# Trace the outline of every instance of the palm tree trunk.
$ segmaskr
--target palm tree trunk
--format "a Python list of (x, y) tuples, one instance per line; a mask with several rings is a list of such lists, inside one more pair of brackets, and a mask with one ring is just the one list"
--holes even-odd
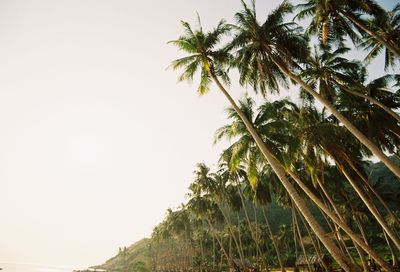
[(282, 258), (279, 247), (274, 236), (273, 235), (271, 227), (269, 221), (267, 217), (266, 212), (264, 207), (261, 207), (262, 211), (265, 221), (268, 233), (272, 241), (275, 251), (276, 252), (280, 268), (282, 272), (285, 272), (285, 269), (283, 263)]
[(200, 250), (200, 254), (201, 258), (200, 265), (199, 270), (200, 268), (200, 272), (203, 272), (203, 265), (205, 258), (203, 245), (203, 241), (202, 237), (200, 237), (199, 242)]
[[(353, 262), (356, 263), (356, 262), (350, 251), (348, 246), (347, 246), (344, 238), (342, 234), (338, 225), (334, 223), (333, 222), (334, 226), (335, 236), (341, 250), (346, 253)], [(356, 247), (357, 246), (358, 246), (356, 242), (355, 241), (351, 239), (352, 244)], [(322, 212), (324, 214), (324, 218), (326, 215)], [(367, 242), (366, 244), (368, 245)]]
[(257, 256), (257, 261), (259, 261), (261, 256), (263, 255), (260, 245), (259, 237), (258, 232), (259, 234), (259, 229), (257, 215), (257, 211), (255, 203), (253, 203), (253, 211), (254, 215), (255, 229), (255, 236), (257, 251), (258, 251)]
[(334, 115), (350, 132), (380, 160), (398, 177), (400, 178), (400, 167), (398, 166), (385, 155), (380, 148), (379, 148), (371, 141), (361, 132), (346, 118), (327, 100), (323, 96), (318, 93), (310, 86), (306, 83), (298, 76), (293, 73), (287, 68), (278, 60), (274, 59), (274, 63), (287, 75), (293, 80), (299, 84), (310, 94), (316, 99)]
[[(298, 251), (298, 245), (296, 231), (294, 218), (292, 215), (292, 226), (293, 238), (295, 250), (295, 259), (297, 260), (299, 256)], [(296, 266), (296, 262), (295, 265), (295, 271), (297, 267)]]
[(228, 253), (231, 260), (232, 258), (232, 237), (230, 234), (229, 239), (229, 244)]
[(385, 201), (373, 187), (365, 180), (363, 180), (365, 185), (366, 185), (367, 189), (369, 189), (372, 193), (372, 194), (376, 196), (376, 197), (386, 210), (388, 213), (397, 224), (400, 225), (400, 221), (399, 219), (389, 207)]
[(299, 216), (303, 224), (304, 225), (308, 235), (309, 236), (314, 248), (317, 255), (321, 264), (325, 270), (325, 271), (329, 271), (329, 269), (323, 259), (322, 252), (321, 254), (321, 249), (317, 243), (315, 242), (311, 232), (307, 225), (306, 225), (303, 217), (302, 217), (300, 213)]
[(394, 249), (391, 242), (388, 238), (387, 234), (384, 230), (383, 232), (384, 236), (387, 243), (392, 256), (392, 263), (393, 267), (398, 267), (399, 265), (398, 259), (397, 256), (396, 249)]
[(272, 168), (300, 211), (304, 216), (306, 220), (321, 241), (333, 257), (344, 270), (350, 272), (359, 271), (358, 267), (351, 263), (349, 259), (345, 256), (344, 256), (340, 250), (331, 239), (327, 237), (325, 232), (310, 211), (303, 200), (297, 192), (295, 188), (289, 181), (286, 176), (284, 168), (267, 147), (250, 122), (240, 109), (224, 87), (222, 85), (214, 73), (211, 71), (211, 76), (221, 91), (241, 118), (249, 132), (252, 136), (263, 155)]
[(213, 249), (212, 253), (213, 265), (213, 270), (215, 270), (216, 264), (216, 251), (215, 238), (213, 234), (212, 237), (212, 244), (213, 248), (212, 251)]
[(234, 233), (232, 226), (232, 224), (228, 216), (230, 215), (226, 215), (224, 211), (222, 206), (219, 204), (217, 204), (224, 218), (228, 228), (229, 234), (230, 232), (230, 237), (232, 237), (236, 247), (242, 265), (244, 266), (244, 256), (243, 254), (240, 250), (239, 244)]
[(339, 219), (329, 208), (325, 206), (319, 198), (306, 186), (304, 184), (291, 170), (287, 170), (293, 179), (314, 203), (328, 216), (332, 219), (332, 221), (345, 231), (352, 240), (354, 241), (366, 252), (380, 265), (381, 265), (383, 269), (387, 271), (391, 271), (390, 265), (385, 262), (376, 252), (362, 241), (359, 236), (352, 231), (349, 226)]
[(355, 96), (361, 97), (380, 107), (389, 114), (397, 120), (397, 122), (400, 122), (400, 116), (388, 107), (379, 101), (370, 96), (354, 91), (351, 90), (345, 86), (341, 85), (341, 88), (345, 91)]
[(373, 31), (372, 31), (363, 23), (350, 13), (345, 11), (343, 11), (339, 13), (341, 14), (348, 19), (356, 25), (361, 29), (367, 33), (376, 40), (387, 47), (390, 51), (397, 55), (397, 57), (400, 57), (400, 49), (393, 45), (389, 43), (382, 38)]
[(337, 164), (343, 174), (352, 186), (353, 188), (376, 219), (381, 226), (385, 231), (394, 243), (396, 247), (400, 249), (400, 241), (396, 234), (391, 230), (382, 216), (378, 211), (374, 205), (367, 196), (364, 191), (362, 191), (350, 174), (346, 171), (346, 169), (339, 164)]
[(257, 256), (260, 252), (261, 254), (261, 251), (257, 238), (250, 220), (248, 214), (245, 203), (243, 194), (242, 194), (241, 190), (237, 184), (237, 190), (241, 200), (241, 202), (245, 216), (250, 232), (251, 236), (254, 241), (256, 245), (256, 248)]
[[(336, 242), (343, 253), (344, 255), (345, 253), (346, 252), (349, 257), (352, 261), (354, 264), (355, 262), (353, 258), (352, 260), (352, 256), (349, 253), (345, 244), (343, 240), (340, 235), (340, 231), (338, 226), (337, 225), (333, 223), (333, 227), (332, 225), (325, 213), (319, 208), (319, 210), (325, 221), (332, 233), (334, 233)], [(324, 201), (326, 206), (328, 206), (328, 204)]]
[(220, 240), (216, 234), (215, 228), (213, 226), (211, 222), (207, 217), (206, 220), (211, 230), (213, 235), (219, 244), (221, 249), (226, 257), (229, 264), (230, 264), (232, 260), (230, 259), (229, 255), (226, 251), (221, 240)]
[(292, 205), (292, 216), (294, 219), (295, 224), (297, 233), (299, 240), (300, 245), (302, 249), (304, 257), (305, 257), (309, 272), (313, 272), (313, 270), (311, 266), (310, 261), (311, 258), (308, 258), (308, 255), (305, 248), (303, 240), (303, 236), (301, 233), (300, 228), (298, 223), (296, 214), (296, 210), (293, 204)]
[(367, 189), (375, 195), (375, 196), (383, 206), (391, 217), (400, 225), (400, 221), (399, 219), (388, 206), (387, 204), (382, 198), (379, 194), (370, 184), (367, 179), (354, 164), (350, 158), (346, 155), (345, 154), (345, 159), (346, 161), (350, 166), (357, 174), (360, 177), (364, 184)]
[[(325, 197), (328, 201), (331, 206), (338, 217), (344, 224), (345, 222), (345, 221), (338, 209), (336, 205), (331, 197), (327, 191), (324, 185), (320, 180), (321, 179), (317, 178), (317, 182), (321, 189)], [(345, 243), (341, 233), (336, 224), (334, 222), (337, 237), (338, 237), (339, 246), (342, 248), (343, 247), (345, 248), (346, 252), (351, 260), (354, 261), (354, 260), (349, 251)], [(358, 245), (352, 240), (352, 241), (356, 248), (357, 248)], [(366, 241), (365, 243), (368, 245), (368, 244)], [(360, 258), (362, 257), (360, 254)]]
[(356, 250), (360, 258), (360, 259), (363, 269), (364, 272), (368, 272), (370, 271), (369, 269), (369, 265), (368, 267), (367, 261), (365, 257), (364, 251), (357, 245), (355, 245)]
[[(369, 267), (365, 258), (364, 251), (357, 245), (355, 245), (355, 247), (360, 257), (364, 271), (369, 272)], [(368, 244), (368, 242), (364, 233), (364, 231), (361, 224), (358, 219), (357, 215), (356, 214), (351, 204), (351, 209), (353, 214), (353, 218), (358, 228), (362, 234), (362, 236), (366, 244)]]
[(244, 253), (242, 241), (241, 237), (240, 222), (239, 212), (236, 212), (238, 223), (238, 237), (240, 249), (243, 255), (244, 255)]

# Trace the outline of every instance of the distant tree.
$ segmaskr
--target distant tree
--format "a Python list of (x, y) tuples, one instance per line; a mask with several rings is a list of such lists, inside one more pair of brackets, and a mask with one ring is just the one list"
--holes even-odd
[(148, 268), (147, 270), (145, 263), (142, 262), (142, 261), (138, 261), (134, 263), (130, 266), (130, 271), (133, 272), (148, 272)]

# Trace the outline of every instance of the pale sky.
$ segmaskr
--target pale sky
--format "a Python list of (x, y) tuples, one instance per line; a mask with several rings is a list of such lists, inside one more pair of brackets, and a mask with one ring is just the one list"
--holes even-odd
[[(0, 262), (24, 262), (87, 266), (102, 263), (116, 253), (119, 246), (127, 246), (151, 233), (152, 228), (161, 221), (168, 207), (177, 207), (183, 200), (196, 163), (200, 162), (215, 163), (223, 146), (212, 146), (213, 134), (225, 121), (224, 109), (228, 104), (216, 90), (201, 98), (195, 93), (196, 85), (176, 84), (178, 73), (167, 69), (168, 64), (180, 55), (174, 47), (165, 43), (181, 35), (180, 19), (195, 23), (196, 11), (200, 14), (205, 28), (214, 26), (221, 17), (232, 21), (233, 14), (240, 9), (240, 0), (179, 0), (157, 1), (109, 0), (0, 0)], [(281, 1), (259, 1), (258, 14), (267, 13)], [(240, 97), (244, 90), (235, 85), (231, 88), (234, 96)]]

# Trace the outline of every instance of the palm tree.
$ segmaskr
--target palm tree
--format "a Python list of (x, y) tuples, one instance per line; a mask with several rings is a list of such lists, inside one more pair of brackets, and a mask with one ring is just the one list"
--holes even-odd
[[(352, 118), (354, 125), (367, 136), (372, 141), (382, 149), (390, 153), (398, 153), (398, 148), (400, 144), (400, 135), (399, 116), (394, 112), (391, 113), (379, 106), (367, 102), (369, 101), (352, 96), (350, 96), (345, 93), (340, 93), (336, 102), (336, 105), (339, 111), (347, 118)], [(372, 82), (365, 82), (365, 76), (362, 72), (354, 75), (359, 77), (364, 86), (363, 93), (379, 101), (390, 109), (398, 109), (400, 106), (400, 99), (399, 92), (393, 93), (389, 91), (388, 84), (391, 77), (389, 76), (384, 76), (371, 81)]]
[[(188, 209), (199, 219), (206, 221), (211, 231), (212, 236), (216, 239), (229, 264), (232, 261), (229, 254), (227, 252), (220, 237), (217, 235), (217, 231), (215, 225), (217, 223), (223, 221), (221, 213), (215, 202), (206, 196), (202, 196), (198, 190), (194, 189), (190, 195), (190, 198), (187, 204)], [(192, 184), (190, 188), (196, 188), (197, 186)], [(215, 251), (214, 254), (214, 265), (215, 263)]]
[(301, 11), (295, 16), (300, 19), (312, 16), (312, 20), (310, 25), (306, 31), (310, 34), (318, 34), (323, 45), (325, 45), (331, 42), (335, 42), (341, 46), (344, 44), (344, 36), (349, 37), (355, 44), (359, 44), (359, 37), (354, 30), (354, 26), (363, 34), (367, 34), (377, 42), (374, 43), (385, 47), (394, 54), (400, 57), (400, 49), (397, 35), (393, 41), (390, 33), (385, 32), (392, 30), (385, 28), (381, 29), (365, 22), (360, 15), (363, 14), (372, 15), (381, 25), (381, 21), (390, 21), (389, 16), (374, 0), (309, 0), (306, 2), (297, 6)]
[[(292, 124), (289, 128), (283, 129), (283, 133), (291, 134), (290, 145), (285, 149), (286, 159), (289, 164), (287, 168), (289, 173), (293, 173), (291, 169), (295, 169), (299, 171), (298, 161), (303, 165), (314, 184), (318, 185), (322, 188), (325, 159), (328, 155), (337, 160), (346, 154), (346, 150), (360, 150), (359, 142), (351, 143), (356, 146), (349, 146), (348, 142), (351, 137), (348, 131), (341, 127), (329, 121), (326, 117), (311, 106), (299, 108), (291, 103), (289, 108), (281, 107), (282, 113), (277, 114), (272, 110), (270, 105), (275, 103), (266, 103), (259, 108), (263, 111), (257, 115), (263, 116), (264, 123), (260, 122), (260, 127), (265, 127), (265, 123), (272, 123), (277, 119), (282, 123)], [(305, 192), (317, 205), (322, 210), (339, 226), (359, 245), (371, 255), (378, 263), (387, 268), (387, 264), (367, 245), (357, 238), (351, 230), (341, 218), (339, 214), (332, 217), (332, 212), (317, 198), (312, 193), (296, 175), (292, 175), (293, 178)], [(362, 155), (358, 154), (359, 158)]]
[[(381, 37), (389, 44), (399, 47), (400, 41), (400, 4), (398, 4), (390, 11), (385, 13), (384, 16), (380, 16), (379, 18), (373, 18), (367, 21), (367, 26), (374, 32)], [(370, 61), (373, 59), (383, 51), (385, 56), (385, 71), (390, 67), (395, 67), (396, 61), (398, 64), (400, 60), (398, 52), (397, 54), (387, 47), (385, 45), (382, 41), (375, 39), (371, 36), (365, 36), (360, 46), (364, 48), (365, 51), (370, 51), (366, 57), (366, 61)]]
[[(283, 20), (284, 15), (293, 10), (293, 6), (286, 2), (284, 2), (269, 15), (264, 23), (261, 25), (257, 22), (255, 7), (249, 8), (242, 0), (243, 6), (243, 10), (235, 15), (237, 26), (235, 27), (236, 33), (232, 41), (228, 47), (229, 50), (235, 50), (236, 64), (240, 63), (238, 67), (243, 82), (247, 82), (252, 85), (254, 80), (252, 75), (264, 71), (257, 66), (251, 65), (254, 63), (247, 60), (252, 59), (259, 59), (263, 67), (267, 67), (272, 71), (280, 71), (279, 75), (284, 74), (297, 83), (306, 91), (316, 99), (326, 108), (364, 145), (392, 171), (396, 176), (400, 177), (400, 167), (393, 162), (371, 141), (361, 132), (346, 118), (326, 99), (311, 86), (304, 81), (295, 71), (298, 67), (298, 62), (305, 62), (308, 54), (308, 45), (307, 40), (301, 32), (301, 29), (295, 23), (284, 23)], [(274, 73), (268, 73), (269, 77), (259, 74), (260, 80), (269, 80), (278, 81), (280, 78), (274, 78)]]
[(396, 100), (400, 100), (390, 90), (388, 86), (389, 82), (393, 79), (393, 75), (387, 75), (376, 79), (369, 83), (365, 84), (366, 74), (366, 69), (357, 61), (349, 61), (342, 55), (351, 49), (344, 47), (339, 48), (332, 52), (325, 49), (319, 50), (315, 46), (314, 53), (310, 55), (301, 74), (304, 81), (318, 90), (321, 95), (331, 102), (336, 100), (338, 93), (345, 92), (364, 99), (368, 102), (376, 105), (384, 110), (400, 123), (400, 116), (391, 108), (398, 108), (400, 105)]
[(201, 27), (197, 30), (193, 31), (187, 22), (181, 22), (184, 28), (185, 34), (177, 40), (170, 42), (191, 55), (177, 60), (172, 63), (173, 69), (184, 68), (184, 71), (178, 80), (192, 80), (196, 71), (200, 69), (201, 76), (199, 92), (204, 94), (208, 89), (212, 78), (240, 117), (267, 161), (271, 166), (288, 192), (295, 204), (308, 222), (313, 230), (334, 258), (345, 271), (358, 271), (358, 268), (353, 265), (340, 251), (331, 239), (327, 237), (325, 232), (308, 209), (304, 201), (297, 192), (286, 176), (285, 170), (262, 140), (251, 123), (239, 108), (222, 84), (220, 78), (225, 82), (229, 81), (226, 73), (223, 69), (223, 61), (226, 60), (226, 53), (215, 49), (216, 45), (220, 40), (221, 36), (227, 32), (229, 29), (222, 20), (213, 31), (204, 33)]
[[(248, 98), (239, 102), (240, 108), (250, 119), (254, 119), (254, 124), (261, 135), (263, 141), (269, 143), (275, 155), (285, 162), (291, 159), (283, 157), (282, 153), (292, 153), (293, 146), (296, 141), (297, 134), (293, 137), (287, 136), (291, 134), (289, 126), (298, 121), (298, 120), (284, 118), (297, 108), (294, 104), (286, 100), (282, 100), (271, 103), (266, 102), (260, 107), (261, 111), (254, 118), (254, 113), (252, 108), (254, 104), (251, 99)], [(232, 108), (227, 110), (229, 119), (233, 122), (217, 130), (215, 137), (217, 141), (223, 138), (231, 139), (234, 138), (238, 140), (224, 151), (223, 156), (227, 156), (222, 159), (230, 161), (233, 168), (237, 170), (239, 161), (248, 161), (253, 157), (257, 157), (257, 150), (254, 149), (255, 144), (245, 127), (242, 120)], [(379, 263), (384, 263), (373, 253), (374, 258), (377, 258)], [(247, 163), (252, 166), (258, 163)], [(256, 172), (248, 168), (250, 173)], [(256, 184), (254, 187), (259, 191)], [(283, 148), (284, 145), (288, 147)], [(299, 116), (299, 114), (294, 115)]]
[[(215, 173), (211, 173), (209, 168), (203, 163), (199, 163), (195, 172), (195, 183), (199, 186), (201, 191), (207, 195), (208, 197), (212, 199), (219, 209), (223, 217), (228, 229), (230, 237), (234, 242), (239, 256), (241, 261), (242, 265), (244, 265), (244, 257), (241, 251), (240, 246), (234, 231), (233, 225), (230, 218), (231, 211), (229, 209), (229, 205), (224, 205), (227, 201), (226, 184), (226, 180), (222, 176)], [(227, 206), (228, 210), (226, 211)]]
[(240, 205), (244, 212), (246, 221), (247, 222), (251, 237), (256, 245), (256, 250), (257, 254), (261, 254), (260, 246), (256, 236), (256, 231), (253, 227), (250, 221), (242, 190), (242, 185), (240, 175), (243, 176), (243, 171), (231, 172), (227, 163), (220, 160), (218, 174), (229, 183), (226, 187), (227, 197), (228, 202), (229, 206), (233, 207), (236, 211), (240, 210), (239, 205)]
[(282, 258), (281, 251), (272, 230), (267, 214), (267, 208), (268, 204), (271, 200), (270, 189), (269, 187), (271, 183), (267, 183), (267, 179), (269, 181), (276, 179), (276, 175), (274, 175), (272, 171), (266, 171), (265, 170), (260, 172), (259, 181), (255, 190), (254, 195), (256, 201), (261, 207), (262, 213), (264, 218), (267, 231), (275, 250), (280, 268), (282, 272), (285, 272), (285, 270)]

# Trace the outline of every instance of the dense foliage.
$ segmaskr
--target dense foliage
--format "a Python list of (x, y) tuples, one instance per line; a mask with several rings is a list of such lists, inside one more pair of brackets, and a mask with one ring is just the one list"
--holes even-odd
[[(266, 269), (279, 266), (283, 272), (286, 266), (306, 266), (310, 270), (331, 270), (338, 266), (346, 271), (368, 271), (380, 268), (386, 271), (399, 270), (399, 191), (400, 117), (398, 113), (400, 102), (399, 75), (387, 73), (380, 78), (368, 79), (368, 63), (382, 52), (386, 56), (381, 71), (397, 71), (400, 54), (400, 3), (391, 10), (386, 10), (373, 0), (309, 0), (296, 6), (286, 1), (277, 7), (260, 23), (256, 13), (255, 3), (242, 1), (242, 9), (235, 14), (232, 25), (221, 20), (215, 29), (205, 32), (200, 24), (195, 30), (188, 22), (182, 22), (184, 34), (171, 42), (187, 55), (172, 62), (172, 68), (184, 71), (178, 79), (192, 81), (196, 75), (200, 76), (198, 92), (205, 95), (213, 82), (229, 102), (228, 123), (216, 131), (215, 140), (227, 139), (231, 144), (221, 155), (218, 168), (213, 170), (203, 164), (198, 164), (190, 189), (188, 202), (175, 211), (169, 210), (164, 222), (154, 229), (152, 240), (154, 251), (153, 270), (192, 269), (199, 271), (222, 271), (229, 267)], [(264, 100), (258, 106), (249, 95), (237, 102), (229, 94), (230, 70), (238, 70), (240, 84), (263, 96)], [(281, 88), (288, 88), (297, 89), (300, 99), (294, 102), (279, 96), (274, 102), (269, 99), (269, 93), (279, 94)], [(367, 51), (365, 60), (348, 60), (349, 52), (361, 49)], [(275, 204), (282, 208), (282, 215), (272, 217), (270, 208)], [(309, 19), (310, 25), (304, 30), (291, 17), (300, 20)], [(370, 158), (378, 159), (380, 163), (372, 166)], [(159, 252), (170, 252), (164, 256)]]

